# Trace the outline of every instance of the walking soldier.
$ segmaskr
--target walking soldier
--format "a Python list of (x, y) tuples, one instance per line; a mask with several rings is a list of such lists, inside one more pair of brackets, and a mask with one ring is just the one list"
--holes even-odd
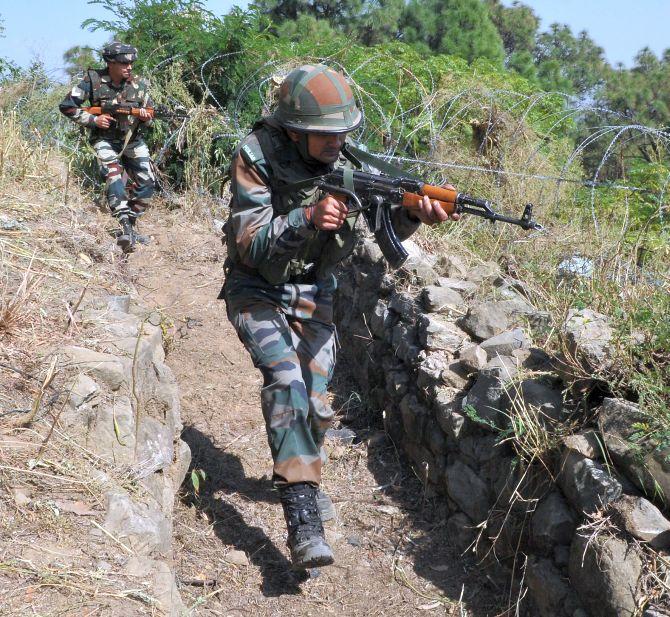
[[(333, 563), (333, 554), (324, 537), (322, 518), (333, 506), (319, 489), (322, 462), (319, 451), (334, 414), (328, 402), (327, 387), (335, 365), (336, 335), (333, 319), (333, 296), (336, 288), (335, 267), (354, 249), (356, 216), (348, 216), (347, 205), (334, 196), (320, 193), (317, 189), (281, 190), (286, 186), (342, 167), (353, 168), (355, 157), (347, 158), (346, 137), (361, 124), (363, 116), (343, 75), (323, 65), (306, 65), (291, 71), (280, 86), (278, 107), (272, 116), (260, 119), (237, 149), (232, 161), (231, 212), (226, 228), (227, 242), (226, 280), (220, 296), (225, 299), (229, 318), (263, 378), (261, 404), (274, 463), (272, 480), (279, 491), (288, 530), (288, 543), (294, 567), (309, 568)], [(392, 211), (392, 221), (399, 239), (405, 239), (423, 223), (433, 224), (450, 218), (425, 196), (416, 219), (400, 206)]]
[[(124, 252), (132, 251), (136, 241), (146, 243), (148, 239), (136, 233), (134, 226), (137, 218), (144, 213), (154, 192), (155, 180), (148, 149), (142, 137), (143, 130), (151, 124), (152, 120), (147, 108), (154, 108), (148, 92), (149, 84), (146, 80), (132, 74), (132, 66), (138, 55), (135, 47), (114, 41), (103, 49), (102, 56), (106, 63), (106, 69), (88, 69), (82, 81), (70, 91), (59, 106), (61, 112), (76, 123), (91, 130), (89, 140), (98, 160), (100, 172), (106, 183), (106, 197), (112, 214), (118, 221), (121, 228), (116, 241)], [(136, 113), (114, 114), (104, 112), (96, 115), (89, 113), (84, 106), (87, 101), (89, 106), (110, 109), (115, 105), (136, 107)], [(124, 170), (132, 183), (127, 191)]]

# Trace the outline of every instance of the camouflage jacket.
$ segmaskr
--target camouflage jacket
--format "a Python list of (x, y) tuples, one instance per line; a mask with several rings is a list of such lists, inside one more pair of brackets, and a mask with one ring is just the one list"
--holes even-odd
[[(234, 154), (231, 166), (231, 210), (226, 228), (229, 266), (240, 264), (247, 269), (257, 270), (262, 277), (272, 284), (282, 284), (314, 268), (317, 280), (329, 278), (336, 265), (352, 251), (355, 243), (355, 228), (357, 217), (349, 217), (338, 231), (318, 231), (306, 218), (305, 207), (314, 203), (323, 197), (314, 189), (281, 195), (274, 189), (279, 185), (313, 177), (331, 169), (323, 164), (320, 169), (303, 162), (297, 148), (281, 128), (271, 119), (264, 119), (241, 143)], [(405, 239), (417, 229), (420, 223), (410, 218), (402, 207), (394, 208), (392, 219), (398, 238)], [(350, 162), (342, 155), (333, 167), (351, 166)], [(273, 152), (268, 152), (270, 143), (274, 145)]]
[(59, 110), (66, 116), (81, 126), (91, 129), (90, 142), (95, 142), (102, 139), (107, 140), (124, 140), (129, 129), (136, 135), (139, 130), (150, 125), (152, 121), (141, 122), (137, 117), (122, 115), (117, 116), (116, 121), (107, 129), (98, 128), (95, 124), (95, 116), (82, 109), (83, 106), (96, 106), (106, 103), (139, 103), (145, 107), (154, 107), (153, 102), (149, 95), (149, 84), (147, 80), (133, 75), (131, 79), (123, 81), (117, 88), (113, 85), (107, 69), (89, 69), (80, 83), (72, 88), (68, 94), (59, 105)]

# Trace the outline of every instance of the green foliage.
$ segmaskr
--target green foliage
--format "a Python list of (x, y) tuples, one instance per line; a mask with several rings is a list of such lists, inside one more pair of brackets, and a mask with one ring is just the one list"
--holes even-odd
[(486, 6), (479, 0), (410, 0), (401, 19), (400, 29), (406, 42), (430, 50), (435, 53), (460, 56), (470, 62), (480, 58), (486, 58), (496, 63), (502, 63), (504, 53), (502, 40), (489, 16)]
[(65, 64), (65, 71), (71, 78), (82, 73), (89, 68), (96, 66), (99, 62), (95, 55), (94, 49), (89, 46), (74, 46), (63, 52), (63, 60)]
[(195, 496), (200, 496), (201, 482), (206, 481), (206, 472), (201, 469), (192, 469), (190, 476), (191, 482)]
[(604, 57), (603, 49), (596, 45), (584, 30), (575, 37), (568, 25), (552, 24), (549, 31), (541, 33), (537, 38), (535, 53), (540, 81), (544, 89), (574, 93), (584, 97), (590, 94), (595, 87), (603, 83), (607, 73), (608, 66)]
[(536, 45), (536, 38), (539, 26), (539, 19), (532, 8), (515, 1), (510, 7), (504, 6), (500, 0), (485, 0), (492, 21), (495, 25), (501, 37), (507, 56), (517, 53), (525, 52), (530, 55), (534, 52)]

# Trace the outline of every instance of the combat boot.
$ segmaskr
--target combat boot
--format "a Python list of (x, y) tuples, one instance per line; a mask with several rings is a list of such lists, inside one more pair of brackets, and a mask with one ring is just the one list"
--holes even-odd
[(119, 219), (121, 227), (120, 233), (116, 236), (117, 244), (121, 249), (125, 253), (133, 252), (134, 248), (135, 238), (132, 224), (128, 217), (124, 216)]
[(316, 495), (317, 489), (307, 483), (296, 483), (284, 486), (280, 490), (280, 497), (287, 525), (288, 533), (287, 544), (291, 554), (292, 565), (296, 569), (309, 569), (329, 565), (334, 562), (333, 552), (325, 540), (323, 527), (317, 506)]
[(336, 516), (335, 508), (330, 496), (320, 489), (317, 489), (316, 496), (316, 501), (321, 521), (324, 522), (334, 519)]
[(147, 236), (138, 233), (136, 229), (136, 219), (131, 219), (131, 226), (132, 224), (134, 242), (144, 245), (148, 245), (150, 242), (150, 238)]

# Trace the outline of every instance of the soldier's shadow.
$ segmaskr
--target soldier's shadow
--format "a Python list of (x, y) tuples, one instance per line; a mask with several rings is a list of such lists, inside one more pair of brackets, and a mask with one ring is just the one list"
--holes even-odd
[(184, 500), (209, 514), (213, 520), (213, 529), (222, 543), (245, 553), (253, 564), (259, 568), (262, 578), (262, 593), (268, 597), (301, 593), (299, 584), (308, 578), (304, 574), (292, 571), (290, 563), (261, 528), (249, 525), (235, 507), (219, 496), (223, 493), (238, 493), (254, 502), (264, 501), (279, 504), (278, 498), (272, 491), (270, 482), (246, 477), (241, 463), (237, 457), (216, 447), (208, 436), (193, 427), (187, 426), (180, 437), (191, 447), (192, 459), (187, 479), (194, 468), (206, 472), (206, 481), (202, 484), (199, 499), (194, 500), (192, 495), (185, 495)]
[[(503, 591), (487, 588), (480, 568), (474, 559), (461, 555), (447, 537), (446, 522), (449, 515), (446, 498), (441, 496), (427, 498), (423, 487), (402, 451), (402, 443), (394, 443), (387, 434), (379, 443), (367, 449), (367, 466), (380, 490), (378, 494), (399, 507), (409, 524), (411, 541), (403, 545), (403, 549), (411, 559), (415, 573), (432, 584), (439, 591), (437, 595), (453, 603), (454, 611), (457, 606), (474, 617), (487, 617), (498, 612), (498, 595)], [(363, 404), (357, 412), (344, 419), (346, 426), (356, 433), (355, 443), (360, 443), (373, 434), (380, 435), (383, 425), (380, 411), (366, 409)], [(351, 394), (357, 388), (341, 354), (331, 386), (335, 397), (335, 406), (351, 398)]]

